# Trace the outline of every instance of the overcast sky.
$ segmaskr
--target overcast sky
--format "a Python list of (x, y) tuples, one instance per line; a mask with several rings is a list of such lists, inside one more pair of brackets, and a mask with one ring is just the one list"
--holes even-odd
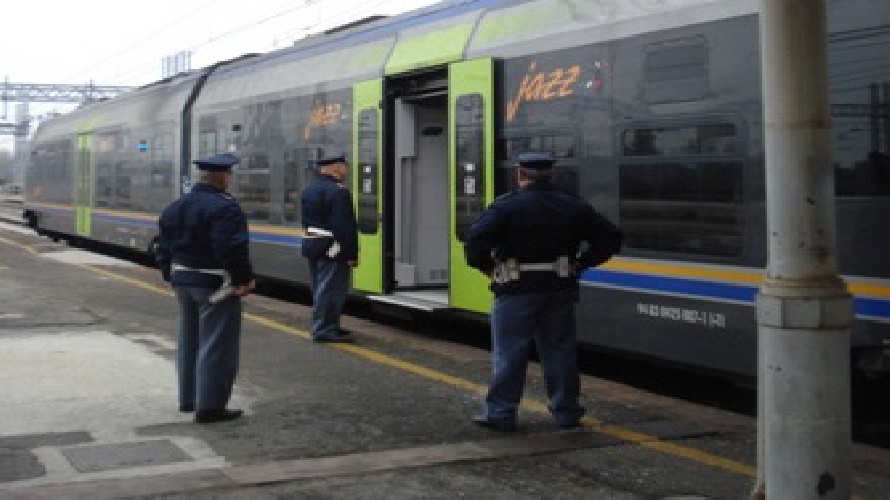
[[(16, 0), (3, 2), (3, 22), (0, 31), (0, 77), (15, 83), (55, 83), (74, 84), (92, 81), (100, 85), (142, 85), (161, 78), (161, 59), (181, 51), (192, 51), (192, 67), (197, 68), (248, 52), (266, 52), (283, 47), (304, 36), (375, 14), (391, 15), (433, 4), (436, 0), (155, 0), (145, 2), (133, 2), (122, 0)], [(53, 110), (66, 111), (71, 106), (31, 103), (30, 115), (39, 115)], [(0, 107), (0, 122), (15, 121), (15, 106), (8, 102), (5, 111)], [(10, 136), (0, 136), (0, 148), (12, 149)]]

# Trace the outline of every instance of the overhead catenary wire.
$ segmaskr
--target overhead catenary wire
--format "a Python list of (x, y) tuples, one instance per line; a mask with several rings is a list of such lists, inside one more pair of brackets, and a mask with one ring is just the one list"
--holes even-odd
[[(305, 0), (302, 4), (282, 10), (217, 34), (191, 46), (184, 50), (196, 52), (224, 39), (263, 25), (273, 20), (306, 8), (312, 5), (319, 4), (322, 0)], [(355, 17), (361, 13), (367, 12), (386, 4), (394, 2), (396, 0), (381, 0), (370, 4), (358, 6), (340, 11), (326, 17), (319, 17), (314, 24), (309, 26), (304, 32), (308, 35), (313, 28), (325, 28), (338, 22)], [(157, 63), (153, 61), (147, 61), (121, 73), (110, 83), (117, 84), (129, 84), (136, 82), (140, 85), (155, 79), (150, 77), (140, 80), (134, 77), (148, 72), (157, 67)], [(263, 49), (270, 50), (275, 48), (274, 43), (269, 43)], [(231, 54), (217, 59), (224, 59), (240, 55), (238, 54)]]
[(118, 52), (103, 58), (87, 67), (79, 70), (70, 77), (62, 81), (76, 81), (77, 76), (85, 75), (91, 70), (99, 67), (110, 61), (122, 56), (126, 55), (136, 48), (156, 38), (165, 32), (180, 24), (199, 12), (216, 3), (219, 0), (212, 0), (179, 17), (174, 21), (160, 28), (149, 35), (137, 41)]

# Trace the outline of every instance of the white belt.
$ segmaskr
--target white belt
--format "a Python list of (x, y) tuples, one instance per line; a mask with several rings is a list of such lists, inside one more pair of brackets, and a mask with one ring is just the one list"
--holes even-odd
[(325, 229), (314, 227), (307, 227), (306, 232), (310, 235), (314, 236), (327, 237), (332, 237), (335, 235), (330, 231)]
[(228, 271), (221, 269), (198, 269), (192, 268), (179, 264), (173, 263), (171, 266), (171, 272), (183, 271), (194, 272), (222, 277), (223, 281), (219, 289), (213, 292), (208, 298), (208, 302), (215, 304), (232, 295), (235, 289), (231, 282), (231, 276)]
[(520, 263), (513, 259), (509, 259), (505, 262), (500, 262), (496, 264), (493, 275), (493, 280), (501, 284), (519, 280), (523, 271), (552, 272), (556, 274), (560, 277), (567, 277), (571, 276), (571, 270), (569, 256), (559, 256), (554, 262), (536, 263)]
[[(325, 229), (314, 227), (307, 227), (305, 232), (311, 236), (324, 237), (328, 237), (333, 238), (334, 234), (330, 231)], [(340, 251), (340, 247), (339, 243), (335, 240), (327, 250), (326, 253), (327, 257), (333, 259), (338, 255)]]
[(192, 268), (179, 264), (173, 263), (171, 267), (171, 272), (181, 271), (196, 272), (200, 273), (213, 275), (225, 278), (228, 276), (228, 272), (222, 269), (198, 269)]

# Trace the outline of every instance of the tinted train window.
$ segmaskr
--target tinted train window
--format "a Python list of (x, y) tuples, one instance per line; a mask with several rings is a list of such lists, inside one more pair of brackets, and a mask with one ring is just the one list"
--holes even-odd
[(577, 161), (575, 159), (577, 147), (575, 138), (569, 135), (537, 135), (533, 136), (507, 138), (502, 143), (502, 157), (507, 159), (507, 163), (496, 173), (497, 193), (507, 192), (517, 188), (513, 161), (520, 152), (530, 151), (549, 152), (557, 161), (554, 171), (553, 182), (558, 186), (570, 192), (578, 194), (579, 188), (579, 178)]
[(644, 93), (646, 101), (656, 103), (695, 100), (704, 97), (708, 89), (708, 50), (704, 37), (692, 37), (649, 45), (644, 48), (643, 64), (644, 74)]
[(358, 130), (358, 172), (353, 173), (358, 176), (358, 206), (357, 215), (359, 231), (366, 234), (376, 234), (378, 226), (378, 113), (376, 109), (367, 109), (360, 112)]
[(624, 156), (640, 156), (699, 155), (703, 154), (714, 155), (735, 155), (739, 153), (739, 145), (736, 125), (729, 123), (718, 124), (700, 125), (684, 127), (658, 128), (644, 128), (625, 131), (622, 135), (622, 151)]
[(504, 140), (504, 154), (506, 158), (513, 159), (519, 153), (527, 151), (536, 151), (549, 152), (557, 159), (566, 159), (575, 157), (575, 139), (567, 135), (540, 135), (534, 136), (509, 138)]
[(742, 252), (743, 246), (742, 216), (742, 163), (718, 162), (689, 163), (622, 165), (620, 173), (620, 197), (619, 208), (621, 225), (627, 235), (626, 246), (630, 248), (721, 256), (739, 256)]
[(477, 93), (459, 96), (456, 102), (456, 155), (455, 190), (456, 232), (457, 238), (463, 241), (467, 230), (484, 208), (485, 196), (484, 173), (486, 169), (484, 143), (484, 116), (483, 97)]
[(622, 157), (619, 176), (620, 188), (619, 213), (622, 227), (626, 232), (628, 248), (729, 257), (741, 255), (744, 247), (743, 170), (737, 125), (728, 123), (627, 129), (621, 135)]
[(204, 131), (200, 133), (199, 140), (198, 157), (203, 158), (207, 157), (219, 151), (218, 146), (218, 137), (216, 131)]
[(246, 216), (249, 220), (260, 221), (268, 221), (269, 217), (270, 201), (270, 194), (269, 173), (256, 173), (244, 171), (235, 171), (233, 182), (234, 186), (233, 191)]
[[(890, 83), (879, 84), (872, 82), (867, 85), (855, 86), (832, 96), (832, 123), (834, 130), (834, 159), (836, 194), (842, 197), (890, 197)], [(884, 78), (890, 78), (890, 70), (888, 70)]]

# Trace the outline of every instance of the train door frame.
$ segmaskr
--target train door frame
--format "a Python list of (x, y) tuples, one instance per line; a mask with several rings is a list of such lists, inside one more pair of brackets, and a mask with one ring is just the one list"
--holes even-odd
[[(385, 167), (382, 172), (383, 191), (384, 251), (383, 273), (386, 295), (370, 297), (375, 300), (428, 311), (449, 308), (449, 284), (448, 268), (451, 257), (448, 236), (450, 223), (448, 214), (449, 166), (447, 159), (450, 143), (446, 131), (448, 127), (448, 67), (438, 66), (411, 73), (392, 75), (386, 78), (383, 106), (383, 154)], [(410, 162), (429, 173), (430, 169), (441, 168), (440, 173), (432, 172), (432, 182), (441, 184), (441, 211), (438, 215), (425, 209), (426, 215), (421, 217), (441, 224), (441, 246), (445, 249), (439, 249), (439, 283), (428, 280), (411, 278), (427, 268), (426, 263), (435, 261), (436, 248), (426, 244), (418, 244), (418, 234), (407, 231), (404, 225), (410, 218), (397, 211), (411, 210), (410, 204), (418, 201), (419, 196), (407, 201), (399, 190), (404, 186), (403, 173), (411, 171), (412, 166), (402, 164), (406, 156), (413, 158)], [(433, 109), (441, 112), (441, 134), (446, 140), (440, 150), (443, 157), (441, 162), (428, 162), (422, 158), (418, 160), (416, 139), (423, 133), (416, 128), (416, 119), (419, 108), (432, 105)], [(412, 245), (434, 255), (406, 258), (402, 247)], [(407, 131), (411, 137), (399, 137)]]
[[(467, 61), (460, 61), (411, 73), (388, 76), (384, 79), (364, 81), (354, 85), (353, 184), (359, 229), (360, 263), (353, 276), (353, 289), (368, 293), (370, 299), (429, 310), (455, 308), (484, 313), (489, 311), (492, 300), (487, 277), (467, 265), (460, 234), (494, 198), (495, 66), (492, 57)], [(414, 124), (400, 123), (415, 113), (409, 108), (426, 104), (445, 112), (443, 124), (447, 135), (444, 182), (442, 186), (447, 192), (444, 203), (447, 212), (445, 232), (446, 278), (444, 283), (399, 283), (399, 275), (412, 270), (398, 267), (396, 243), (402, 243), (405, 235), (395, 235), (404, 219), (395, 212), (405, 208), (396, 191), (401, 185), (397, 177), (402, 171), (399, 148), (405, 149), (404, 138), (398, 139), (398, 134), (413, 126), (412, 142), (420, 133)], [(444, 106), (435, 102), (442, 96), (446, 96)], [(376, 155), (369, 151), (375, 140), (377, 149)], [(374, 120), (368, 112), (377, 112)], [(376, 135), (368, 132), (376, 126)]]

